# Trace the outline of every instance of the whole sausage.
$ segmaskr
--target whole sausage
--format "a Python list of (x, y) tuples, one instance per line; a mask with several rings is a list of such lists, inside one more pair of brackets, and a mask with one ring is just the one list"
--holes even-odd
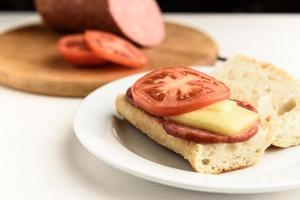
[(47, 25), (57, 30), (72, 32), (78, 32), (90, 29), (97, 29), (112, 32), (119, 35), (124, 36), (134, 42), (142, 46), (155, 46), (161, 43), (165, 35), (165, 29), (163, 19), (158, 5), (155, 0), (58, 0), (35, 0), (35, 4), (38, 11)]

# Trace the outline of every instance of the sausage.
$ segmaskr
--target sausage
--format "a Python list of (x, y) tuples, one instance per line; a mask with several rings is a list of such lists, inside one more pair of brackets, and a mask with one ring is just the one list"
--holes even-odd
[(129, 87), (126, 92), (127, 101), (132, 105), (136, 107), (137, 107), (133, 99), (132, 91), (131, 87)]
[(160, 9), (155, 0), (58, 0), (35, 0), (35, 4), (38, 11), (46, 24), (57, 30), (71, 32), (80, 32), (89, 29), (97, 29), (111, 32), (125, 37), (142, 46), (155, 46), (161, 43), (165, 35), (165, 29), (163, 20)]
[(182, 139), (195, 142), (198, 143), (234, 143), (246, 141), (248, 140), (255, 135), (258, 131), (259, 126), (260, 122), (256, 121), (251, 127), (244, 132), (239, 135), (233, 136), (228, 136), (220, 135), (204, 130), (198, 129), (177, 124), (173, 122), (167, 120), (163, 120), (162, 123), (164, 130), (169, 134)]
[[(198, 143), (233, 143), (242, 142), (248, 140), (252, 137), (258, 132), (260, 121), (258, 120), (249, 128), (242, 133), (238, 135), (234, 136), (229, 136), (219, 135), (215, 133), (213, 133), (209, 131), (193, 128), (178, 124), (167, 119), (163, 119), (162, 121), (163, 127), (167, 133), (176, 137), (190, 141), (192, 141)], [(241, 101), (235, 100), (233, 100), (237, 102), (237, 105), (257, 113), (257, 110), (251, 105)]]
[[(234, 136), (229, 136), (219, 135), (215, 133), (213, 133), (209, 131), (193, 128), (178, 124), (165, 118), (159, 117), (161, 118), (161, 122), (164, 129), (167, 133), (176, 137), (186, 140), (204, 144), (211, 143), (234, 143), (246, 141), (250, 139), (252, 137), (258, 132), (260, 121), (258, 120), (249, 128), (242, 133), (238, 135)], [(235, 100), (233, 101), (237, 101), (237, 105), (257, 113), (257, 110), (250, 104), (241, 101)], [(126, 93), (127, 99), (129, 103), (135, 106), (136, 106), (133, 99), (131, 88), (129, 88)]]

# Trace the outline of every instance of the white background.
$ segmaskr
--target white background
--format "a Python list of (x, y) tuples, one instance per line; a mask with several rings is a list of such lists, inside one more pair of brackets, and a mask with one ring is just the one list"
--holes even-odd
[[(226, 199), (230, 200), (241, 199), (245, 200), (262, 199), (300, 199), (300, 189), (276, 193), (253, 195), (226, 195), (195, 192), (178, 189), (146, 181), (124, 173), (113, 168), (98, 160), (87, 152), (76, 139), (72, 127), (72, 119), (82, 99), (68, 98), (59, 98), (25, 93), (0, 86), (0, 199), (13, 199), (48, 200), (61, 199), (65, 200), (100, 199), (117, 199), (134, 200), (147, 199), (151, 200), (180, 199), (197, 200), (201, 199), (210, 200)], [(265, 61), (271, 61), (297, 76), (300, 77), (299, 61), (300, 57), (300, 15), (185, 15), (174, 14), (165, 16), (167, 20), (185, 23), (208, 32), (216, 40), (220, 47), (220, 55), (228, 57), (238, 53), (249, 55)], [(19, 14), (7, 13), (0, 13), (0, 32), (18, 25), (38, 21), (38, 17), (33, 14), (23, 13)]]

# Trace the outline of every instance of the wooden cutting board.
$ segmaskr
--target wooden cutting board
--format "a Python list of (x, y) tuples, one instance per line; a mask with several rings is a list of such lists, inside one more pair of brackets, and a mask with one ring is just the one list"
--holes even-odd
[(164, 41), (160, 46), (142, 50), (150, 60), (149, 66), (143, 69), (133, 69), (127, 68), (113, 64), (107, 64), (102, 66), (90, 67), (81, 67), (75, 66), (64, 61), (56, 49), (56, 41), (61, 35), (41, 24), (37, 24), (23, 27), (3, 33), (0, 37), (0, 83), (7, 86), (25, 91), (43, 94), (52, 95), (76, 97), (81, 97), (86, 95), (96, 88), (108, 82), (124, 76), (150, 69), (168, 66), (197, 65), (210, 65), (214, 63), (217, 57), (218, 48), (214, 41), (206, 34), (200, 31), (184, 26), (170, 23), (166, 23), (166, 37)]

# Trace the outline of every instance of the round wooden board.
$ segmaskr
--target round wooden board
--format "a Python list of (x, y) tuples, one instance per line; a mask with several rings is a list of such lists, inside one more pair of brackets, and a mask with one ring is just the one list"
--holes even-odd
[(217, 58), (218, 48), (214, 41), (210, 37), (204, 33), (191, 28), (176, 24), (166, 23), (166, 37), (164, 41), (160, 46), (142, 50), (150, 60), (149, 66), (143, 69), (132, 69), (112, 64), (107, 64), (102, 66), (88, 67), (79, 67), (68, 63), (63, 60), (56, 48), (56, 41), (61, 35), (43, 25), (39, 24), (22, 27), (14, 30), (9, 31), (0, 35), (0, 82), (4, 85), (26, 91), (43, 94), (52, 95), (76, 97), (81, 97), (86, 95), (96, 88), (103, 84), (127, 75), (155, 68), (169, 66), (174, 66), (209, 65), (213, 64)]

